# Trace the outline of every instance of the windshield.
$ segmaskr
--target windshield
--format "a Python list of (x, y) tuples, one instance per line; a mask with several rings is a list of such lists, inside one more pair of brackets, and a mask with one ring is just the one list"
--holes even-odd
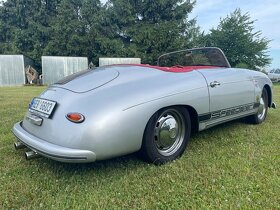
[(158, 59), (158, 66), (164, 66), (168, 67), (177, 66), (209, 66), (226, 67), (230, 67), (230, 65), (223, 52), (218, 48), (215, 48), (209, 47), (207, 48), (200, 48), (184, 50), (168, 53), (161, 55)]

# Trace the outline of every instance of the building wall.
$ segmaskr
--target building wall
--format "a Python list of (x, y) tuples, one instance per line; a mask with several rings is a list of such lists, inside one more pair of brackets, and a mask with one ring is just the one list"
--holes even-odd
[(25, 65), (24, 62), (24, 56), (22, 55), (0, 55), (0, 86), (13, 86), (24, 85), (26, 81), (26, 79), (24, 69)]
[(83, 70), (88, 69), (88, 59), (85, 57), (72, 57), (52, 56), (42, 56), (42, 66), (43, 84), (48, 84), (48, 85), (52, 84), (56, 82), (64, 77), (80, 71)]
[(99, 58), (99, 66), (103, 66), (117, 64), (141, 64), (141, 59), (139, 58)]

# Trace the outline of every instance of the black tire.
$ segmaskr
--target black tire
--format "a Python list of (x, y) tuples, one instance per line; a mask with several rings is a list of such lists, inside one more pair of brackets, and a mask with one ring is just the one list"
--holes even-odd
[(262, 92), (262, 96), (261, 96), (259, 108), (257, 113), (253, 115), (247, 117), (246, 120), (248, 123), (255, 124), (259, 124), (265, 121), (267, 115), (268, 107), (268, 94), (266, 89), (264, 88)]
[(191, 129), (191, 123), (190, 116), (188, 110), (182, 107), (171, 107), (169, 108), (163, 109), (157, 112), (152, 116), (148, 122), (144, 133), (142, 145), (140, 152), (141, 157), (147, 161), (158, 165), (174, 160), (181, 156), (185, 150), (187, 144), (190, 137)]

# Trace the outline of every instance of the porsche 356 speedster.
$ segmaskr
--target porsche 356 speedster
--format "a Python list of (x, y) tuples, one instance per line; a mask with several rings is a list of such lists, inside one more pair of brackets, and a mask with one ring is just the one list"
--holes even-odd
[(268, 108), (275, 108), (272, 95), (272, 84), (269, 78), (263, 73), (251, 70), (232, 68), (222, 51), (217, 48), (196, 48), (168, 53), (160, 56), (156, 66), (144, 65), (112, 65), (84, 71), (66, 77), (50, 86), (42, 93), (31, 101), (27, 113), (22, 122), (16, 123), (13, 128), (13, 132), (17, 139), (15, 145), (16, 149), (26, 147), (30, 149), (25, 153), (27, 160), (39, 155), (63, 162), (91, 162), (115, 157), (139, 151), (140, 155), (147, 161), (157, 164), (161, 164), (176, 159), (185, 151), (191, 132), (200, 131), (234, 119), (243, 118), (254, 124), (262, 123), (267, 115)]

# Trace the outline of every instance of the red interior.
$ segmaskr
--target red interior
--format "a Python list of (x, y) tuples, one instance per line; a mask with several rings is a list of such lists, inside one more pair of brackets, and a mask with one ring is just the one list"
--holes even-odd
[(152, 68), (168, 72), (178, 72), (176, 73), (185, 72), (189, 72), (198, 69), (205, 69), (218, 68), (220, 67), (214, 66), (183, 66), (177, 67), (179, 66), (170, 67), (166, 67), (154, 66), (147, 64), (116, 64), (119, 65), (132, 66), (136, 66)]

